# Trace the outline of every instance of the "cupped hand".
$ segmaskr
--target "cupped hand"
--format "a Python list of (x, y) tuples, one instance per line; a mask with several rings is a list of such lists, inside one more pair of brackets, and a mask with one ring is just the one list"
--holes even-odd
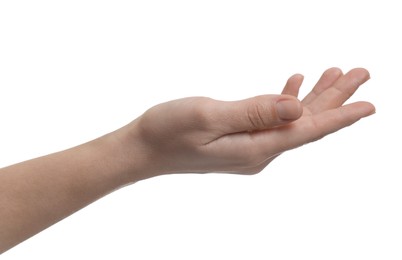
[(170, 101), (153, 107), (128, 126), (135, 140), (136, 147), (141, 149), (141, 154), (150, 160), (147, 167), (153, 171), (152, 175), (157, 175), (169, 173), (185, 173), (224, 172), (228, 173), (251, 174), (258, 173), (263, 169), (279, 154), (307, 143), (318, 140), (327, 135), (350, 125), (375, 112), (374, 106), (367, 102), (357, 102), (347, 105), (343, 105), (363, 83), (369, 79), (369, 74), (367, 70), (360, 68), (353, 69), (344, 75), (339, 68), (331, 68), (324, 72), (310, 93), (301, 102), (297, 98), (304, 76), (297, 74), (288, 79), (281, 95), (264, 95), (238, 101), (220, 101), (203, 97), (193, 97)]

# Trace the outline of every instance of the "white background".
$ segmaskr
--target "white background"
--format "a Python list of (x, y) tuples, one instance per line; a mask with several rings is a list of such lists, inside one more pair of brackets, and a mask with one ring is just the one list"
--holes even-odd
[(242, 99), (255, 95), (280, 92), (288, 76), (298, 72), (306, 75), (301, 96), (309, 91), (323, 70), (336, 65), (346, 71), (354, 67), (366, 67), (373, 78), (357, 92), (353, 100), (370, 100), (377, 106), (377, 114), (318, 142), (284, 154), (257, 176), (203, 175), (172, 175), (147, 180), (115, 192), (3, 254), (2, 259), (275, 259), (402, 259), (402, 167), (400, 163), (400, 102), (402, 46), (401, 33), (402, 15), (397, 1), (225, 1), (221, 0), (183, 1), (6, 1), (0, 3), (0, 167), (74, 146), (109, 132), (131, 121), (151, 106), (167, 100), (197, 95), (226, 100)]

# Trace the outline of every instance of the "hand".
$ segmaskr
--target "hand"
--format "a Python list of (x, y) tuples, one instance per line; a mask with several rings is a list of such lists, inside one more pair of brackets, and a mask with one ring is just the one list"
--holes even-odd
[(147, 111), (139, 118), (127, 126), (130, 132), (131, 142), (142, 151), (136, 153), (148, 158), (147, 168), (151, 176), (169, 173), (192, 172), (198, 173), (211, 172), (221, 172), (247, 174), (252, 174), (260, 172), (278, 155), (285, 151), (319, 139), (342, 128), (346, 127), (375, 112), (374, 106), (367, 102), (358, 102), (347, 105), (342, 104), (351, 97), (358, 87), (369, 79), (368, 71), (360, 68), (354, 69), (344, 75), (340, 69), (332, 68), (324, 72), (310, 93), (300, 102), (297, 98), (299, 90), (303, 80), (303, 76), (298, 74), (290, 77), (285, 86), (281, 95), (265, 95), (239, 101), (220, 101), (202, 97), (196, 97), (180, 99), (157, 105)]
[(375, 111), (374, 106), (366, 102), (359, 102), (343, 106), (343, 104), (370, 75), (363, 69), (354, 69), (344, 75), (339, 69), (332, 68), (326, 71), (311, 92), (301, 102), (296, 98), (303, 79), (302, 75), (295, 75), (290, 78), (284, 88), (282, 95), (265, 95), (239, 101), (226, 102), (200, 97), (180, 99), (155, 106), (131, 123), (121, 129), (89, 142), (67, 150), (41, 157), (0, 169), (0, 207), (9, 210), (0, 210), (0, 254), (15, 245), (105, 195), (127, 184), (162, 174), (186, 172), (219, 172), (251, 174), (261, 171), (278, 155), (285, 151), (319, 139), (326, 135), (352, 124)]

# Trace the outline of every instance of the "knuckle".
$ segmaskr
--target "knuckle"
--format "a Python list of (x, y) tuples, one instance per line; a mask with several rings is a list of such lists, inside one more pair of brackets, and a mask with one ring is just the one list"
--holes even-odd
[(205, 97), (198, 97), (192, 101), (193, 105), (192, 103), (191, 109), (190, 111), (192, 120), (199, 126), (203, 126), (207, 125), (211, 122), (212, 114), (210, 110), (210, 103), (212, 99)]
[[(352, 90), (355, 89), (357, 89), (363, 82), (361, 79), (357, 78), (352, 78), (351, 81)], [(351, 92), (350, 90), (349, 92)]]
[(270, 109), (265, 105), (260, 102), (255, 102), (251, 104), (250, 104), (247, 109), (247, 118), (254, 129), (260, 130), (265, 128), (269, 126), (269, 122), (274, 118), (273, 114), (272, 109)]

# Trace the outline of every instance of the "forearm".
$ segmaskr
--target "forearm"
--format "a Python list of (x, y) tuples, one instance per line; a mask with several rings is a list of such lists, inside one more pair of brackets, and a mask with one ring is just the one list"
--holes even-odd
[(128, 153), (120, 143), (126, 141), (117, 135), (121, 132), (107, 135), (82, 145), (67, 150), (0, 169), (0, 253), (6, 250), (64, 218), (103, 196), (121, 187), (147, 177), (141, 172), (135, 173), (141, 170), (140, 164), (142, 160), (136, 160), (137, 167), (133, 167), (126, 158), (134, 155)]

